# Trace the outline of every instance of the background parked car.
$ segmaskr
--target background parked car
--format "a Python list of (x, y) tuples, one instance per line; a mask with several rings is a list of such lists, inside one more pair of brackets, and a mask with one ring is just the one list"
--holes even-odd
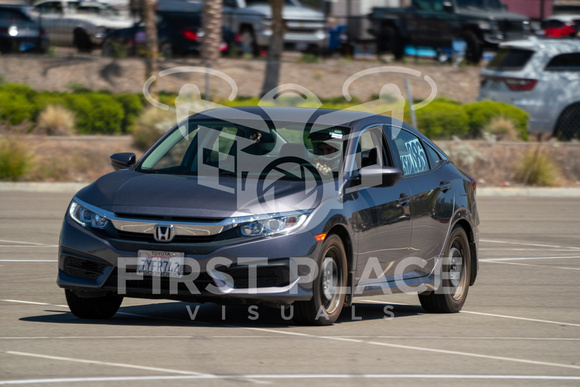
[[(202, 29), (201, 12), (169, 12), (157, 11), (156, 16), (159, 50), (160, 54), (166, 58), (200, 53), (204, 34)], [(139, 22), (128, 28), (111, 31), (104, 39), (102, 50), (102, 55), (107, 57), (143, 55), (146, 51), (146, 39), (145, 26), (143, 22)], [(241, 52), (241, 44), (239, 36), (224, 26), (222, 33), (223, 40), (220, 46), (221, 52)]]
[(40, 25), (47, 30), (51, 37), (51, 43), (58, 46), (73, 46), (82, 52), (90, 52), (94, 46), (100, 46), (106, 33), (110, 30), (129, 27), (133, 24), (133, 20), (120, 16), (116, 10), (108, 5), (92, 1), (58, 0), (56, 1), (44, 1), (34, 5), (32, 13)]
[(580, 15), (576, 14), (564, 15), (553, 15), (546, 19), (542, 23), (542, 28), (545, 37), (559, 38), (564, 37), (575, 37), (580, 31)]
[(481, 85), (478, 100), (488, 99), (512, 104), (530, 113), (529, 131), (533, 133), (549, 133), (567, 139), (580, 136), (580, 40), (539, 40), (534, 38), (529, 40), (511, 42), (502, 44), (500, 50), (486, 68), (481, 71)]
[(0, 4), (0, 53), (23, 52), (35, 51), (43, 53), (48, 49), (49, 41), (46, 31), (30, 18), (28, 7), (23, 5), (8, 5)]

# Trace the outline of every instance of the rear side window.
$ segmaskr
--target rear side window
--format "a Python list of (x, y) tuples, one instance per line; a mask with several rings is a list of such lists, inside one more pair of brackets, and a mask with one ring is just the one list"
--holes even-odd
[(580, 71), (580, 53), (572, 53), (568, 54), (564, 54), (558, 55), (551, 59), (547, 65), (544, 71)]
[(429, 165), (426, 153), (419, 139), (414, 135), (401, 129), (394, 141), (399, 155), (404, 176), (408, 176), (429, 171)]
[(494, 70), (518, 70), (523, 68), (528, 62), (535, 52), (534, 51), (514, 48), (501, 48), (490, 62), (487, 67), (487, 69)]

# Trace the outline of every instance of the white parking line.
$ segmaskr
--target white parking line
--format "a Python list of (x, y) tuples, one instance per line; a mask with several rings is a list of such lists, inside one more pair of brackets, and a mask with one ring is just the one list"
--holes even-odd
[(53, 263), (58, 262), (58, 260), (36, 260), (16, 259), (0, 259), (0, 262), (19, 263), (48, 263), (46, 262)]
[[(569, 341), (571, 342), (580, 341), (580, 338), (563, 338), (541, 337), (498, 337), (478, 336), (474, 337), (466, 336), (376, 336), (359, 336), (355, 335), (351, 336), (330, 336), (332, 337), (362, 339), (384, 339), (407, 340), (480, 340), (490, 341), (494, 340), (501, 341)], [(201, 336), (184, 336), (180, 335), (172, 336), (154, 336), (149, 335), (145, 336), (52, 336), (22, 336), (0, 337), (0, 341), (5, 340), (9, 341), (20, 340), (117, 340), (140, 340), (145, 339), (152, 340), (156, 339), (163, 340), (176, 339), (174, 340), (196, 339)], [(245, 340), (266, 339), (281, 339), (282, 337), (278, 335), (203, 335), (204, 338), (230, 340), (247, 339)]]
[(201, 380), (206, 379), (235, 380), (262, 380), (266, 379), (275, 380), (316, 379), (358, 379), (362, 378), (367, 379), (453, 379), (457, 380), (461, 379), (474, 380), (542, 380), (565, 381), (573, 381), (580, 380), (580, 376), (525, 375), (479, 375), (457, 374), (348, 374), (256, 374), (254, 375), (216, 375), (206, 376), (202, 375), (198, 376), (145, 376), (93, 377), (71, 378), (38, 379), (16, 380), (8, 380), (0, 381), (0, 385), (36, 384), (57, 383), (109, 382), (130, 381), (173, 380)]
[(7, 243), (16, 244), (14, 245), (6, 245), (0, 244), (0, 247), (58, 247), (58, 245), (32, 242), (21, 241), (7, 240), (0, 240), (0, 243)]
[(510, 262), (498, 261), (491, 260), (487, 261), (484, 261), (484, 262), (500, 264), (513, 265), (524, 266), (537, 267), (554, 269), (569, 270), (580, 270), (580, 268), (569, 267), (565, 267), (546, 265), (529, 264), (521, 263)]
[(569, 259), (579, 259), (580, 257), (579, 255), (574, 255), (572, 256), (560, 256), (538, 257), (519, 257), (495, 258), (481, 259), (478, 261), (482, 262), (505, 261), (528, 260), (546, 260)]
[[(220, 378), (214, 375), (196, 372), (192, 371), (178, 370), (166, 368), (143, 366), (121, 363), (100, 361), (66, 357), (39, 354), (15, 351), (10, 351), (0, 350), (0, 354), (5, 354), (18, 356), (40, 358), (44, 359), (64, 361), (76, 363), (100, 365), (117, 367), (143, 370), (167, 373), (175, 374), (188, 375), (206, 379), (215, 378)], [(247, 378), (241, 378), (245, 381), (249, 381), (256, 382)], [(240, 379), (240, 378), (230, 377), (224, 377), (231, 379)]]
[(557, 245), (539, 244), (534, 244), (527, 242), (510, 241), (490, 240), (484, 239), (480, 239), (480, 242), (487, 243), (509, 244), (514, 245), (521, 245), (528, 246), (543, 247), (552, 248), (563, 249), (576, 250), (576, 251), (580, 250), (580, 248), (578, 247), (562, 246)]
[[(556, 321), (536, 319), (521, 317), (505, 315), (493, 314), (478, 312), (469, 311), (461, 310), (460, 313), (480, 315), (485, 315), (485, 316), (518, 320), (536, 322), (546, 323), (560, 325), (580, 327), (580, 324), (574, 323), (560, 322)], [(356, 301), (372, 303), (388, 305), (406, 305), (408, 304), (393, 302), (389, 302), (373, 300), (355, 300)]]
[(336, 341), (387, 347), (415, 351), (428, 352), (442, 354), (453, 355), (503, 361), (519, 363), (553, 367), (575, 369), (580, 370), (580, 366), (576, 365), (547, 362), (524, 359), (490, 355), (481, 354), (469, 352), (456, 351), (413, 346), (381, 342), (352, 339), (330, 336), (320, 336), (318, 335), (264, 328), (242, 327), (243, 329), (280, 334), (284, 335), (316, 339)]
[[(300, 337), (316, 339), (336, 341), (387, 347), (426, 352), (472, 357), (493, 360), (505, 361), (518, 363), (529, 364), (562, 368), (576, 369), (580, 370), (580, 366), (574, 365), (531, 360), (525, 359), (489, 355), (467, 352), (456, 351), (404, 345), (348, 338), (344, 337), (328, 336), (323, 336), (296, 332), (284, 331), (276, 329), (238, 326), (234, 326), (241, 329)], [(466, 311), (461, 311), (464, 313), (488, 316), (546, 323), (574, 326), (580, 326), (580, 324), (565, 323), (545, 320), (532, 319), (517, 317)], [(20, 302), (32, 304), (60, 306), (58, 305), (26, 301), (10, 300), (1, 300), (11, 302)], [(368, 302), (385, 304), (387, 305), (399, 303), (388, 303), (371, 300), (361, 300)], [(182, 322), (184, 320), (172, 319), (166, 319)], [(155, 316), (150, 316), (146, 315), (143, 317), (156, 318)], [(79, 359), (82, 362), (93, 362), (89, 360), (83, 361)], [(9, 353), (6, 351), (0, 351), (0, 352)]]

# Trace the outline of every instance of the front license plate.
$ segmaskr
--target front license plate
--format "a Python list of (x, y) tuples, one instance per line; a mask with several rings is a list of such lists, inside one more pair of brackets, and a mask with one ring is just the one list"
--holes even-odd
[(180, 252), (170, 252), (158, 251), (140, 250), (138, 253), (138, 261), (137, 274), (141, 274), (150, 276), (165, 277), (182, 277), (183, 273), (184, 259), (184, 253)]

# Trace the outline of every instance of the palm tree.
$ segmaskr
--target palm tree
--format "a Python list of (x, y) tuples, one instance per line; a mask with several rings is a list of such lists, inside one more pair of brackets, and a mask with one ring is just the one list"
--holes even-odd
[(219, 59), (220, 55), (220, 44), (222, 40), (222, 0), (205, 0), (203, 5), (202, 26), (204, 32), (204, 36), (202, 44), (202, 56), (205, 66), (209, 67)]
[(281, 63), (281, 55), (283, 50), (285, 26), (282, 14), (284, 0), (268, 0), (272, 9), (272, 33), (268, 52), (265, 76), (261, 94), (262, 97), (271, 90), (278, 86)]

